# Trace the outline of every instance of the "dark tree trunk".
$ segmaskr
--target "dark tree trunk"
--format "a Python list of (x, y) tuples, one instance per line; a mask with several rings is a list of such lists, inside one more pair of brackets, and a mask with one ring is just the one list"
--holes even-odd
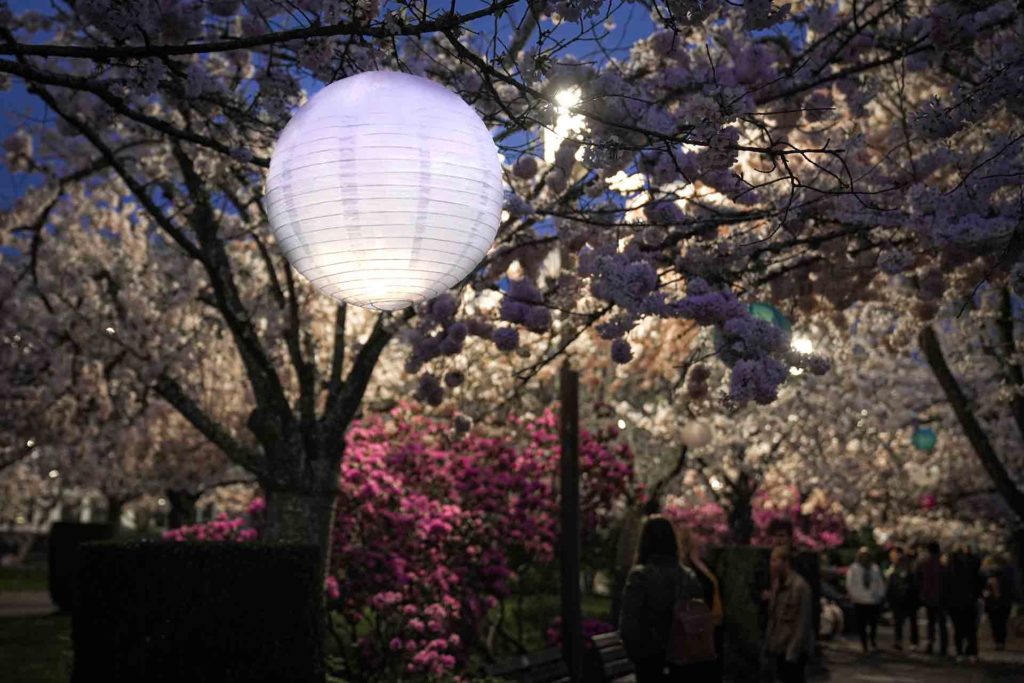
[(266, 506), (263, 538), (268, 541), (314, 545), (321, 549), (320, 558), (320, 573), (325, 576), (328, 569), (330, 546), (329, 538), (332, 526), (336, 493), (311, 493), (299, 491), (265, 488)]
[(124, 505), (126, 501), (123, 499), (111, 496), (106, 496), (107, 508), (107, 520), (116, 532), (120, 530), (121, 526), (121, 518), (123, 511)]
[(746, 472), (741, 472), (731, 487), (729, 495), (731, 505), (728, 515), (728, 520), (734, 544), (740, 545), (749, 545), (753, 536), (754, 526), (752, 511), (752, 499), (757, 487)]
[(943, 354), (939, 340), (932, 326), (926, 326), (919, 332), (919, 343), (934, 374), (952, 407), (965, 434), (971, 444), (976, 455), (987, 472), (1002, 498), (1021, 520), (1024, 520), (1024, 494), (1014, 481), (1001, 460), (974, 412), (969, 399), (950, 370)]
[(197, 511), (196, 504), (200, 494), (185, 490), (167, 490), (166, 494), (170, 507), (168, 519), (168, 528), (175, 529), (182, 526), (195, 524), (197, 519)]
[(738, 497), (733, 499), (731, 508), (728, 515), (730, 528), (735, 545), (749, 545), (751, 541), (753, 533), (752, 504), (749, 498)]

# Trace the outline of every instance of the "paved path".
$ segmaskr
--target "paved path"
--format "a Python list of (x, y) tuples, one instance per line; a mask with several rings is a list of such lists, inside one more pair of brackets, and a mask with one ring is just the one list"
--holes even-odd
[(848, 637), (823, 644), (830, 676), (814, 679), (833, 681), (837, 683), (888, 683), (1024, 683), (1024, 638), (1011, 636), (1007, 651), (994, 651), (987, 624), (983, 624), (979, 632), (980, 662), (972, 664), (956, 662), (953, 658), (891, 649), (892, 631), (888, 626), (879, 626), (878, 641), (883, 647), (880, 652), (866, 655), (862, 653), (859, 641), (856, 637)]
[(859, 644), (854, 643), (854, 647), (828, 645), (826, 651), (829, 672), (828, 676), (814, 679), (839, 682), (863, 683), (1021, 683), (1024, 679), (1024, 661), (1009, 661), (1004, 659), (984, 658), (977, 664), (957, 663), (949, 658), (909, 656), (893, 651), (864, 655), (859, 652)]
[(56, 613), (56, 607), (52, 604), (48, 591), (18, 591), (16, 592), (0, 592), (0, 618), (7, 617), (41, 616)]

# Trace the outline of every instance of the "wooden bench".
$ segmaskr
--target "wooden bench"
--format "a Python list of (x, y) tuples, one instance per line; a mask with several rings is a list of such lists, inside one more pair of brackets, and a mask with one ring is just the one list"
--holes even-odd
[(485, 673), (489, 676), (522, 683), (569, 683), (570, 679), (568, 668), (564, 660), (560, 649), (556, 648), (521, 655), (498, 662), (485, 668)]
[[(584, 653), (583, 683), (635, 683), (635, 667), (628, 657), (618, 632), (612, 632), (593, 636)], [(522, 683), (568, 683), (570, 679), (567, 665), (563, 659), (560, 649), (555, 648), (547, 650), (516, 656), (486, 667), (484, 672), (489, 676)]]
[(591, 637), (592, 646), (585, 651), (585, 681), (599, 681), (607, 683), (635, 683), (635, 667), (627, 655), (622, 641), (617, 631), (607, 632)]

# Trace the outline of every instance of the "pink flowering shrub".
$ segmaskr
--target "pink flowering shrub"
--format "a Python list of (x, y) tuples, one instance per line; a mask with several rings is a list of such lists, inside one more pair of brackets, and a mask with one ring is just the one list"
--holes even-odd
[[(486, 437), (472, 431), (461, 439), (451, 438), (449, 423), (414, 415), (403, 405), (392, 412), (390, 418), (371, 416), (349, 430), (332, 549), (332, 564), (341, 592), (336, 606), (359, 650), (358, 677), (376, 681), (389, 674), (441, 678), (464, 663), (485, 614), (510, 592), (516, 577), (513, 568), (527, 557), (544, 564), (552, 559), (557, 538), (557, 478), (559, 450), (556, 416), (550, 410), (534, 420), (510, 419), (515, 439)], [(632, 455), (624, 445), (611, 443), (614, 431), (595, 435), (582, 430), (580, 451), (582, 524), (585, 534), (593, 534), (610, 522), (609, 513), (630, 488), (632, 477)]]
[[(471, 431), (460, 438), (453, 436), (450, 422), (417, 415), (405, 404), (389, 414), (366, 417), (349, 428), (340, 479), (340, 492), (331, 541), (331, 562), (324, 590), (349, 648), (346, 676), (351, 681), (447, 679), (465, 663), (485, 614), (510, 593), (517, 578), (513, 568), (529, 561), (545, 564), (553, 559), (557, 541), (559, 442), (556, 415), (551, 410), (534, 419), (509, 418), (511, 435), (498, 438)], [(633, 487), (632, 454), (626, 445), (614, 442), (618, 432), (613, 428), (594, 434), (580, 430), (581, 518), (585, 543), (610, 524), (612, 511)], [(245, 518), (224, 519), (168, 532), (166, 537), (178, 540), (248, 540), (257, 537), (263, 500), (255, 500)]]
[[(817, 551), (841, 546), (844, 541), (846, 529), (842, 516), (833, 512), (816, 509), (807, 514), (802, 513), (799, 494), (793, 491), (784, 505), (775, 504), (766, 492), (756, 494), (752, 503), (754, 530), (751, 545), (770, 545), (772, 541), (768, 529), (774, 520), (785, 519), (793, 524), (795, 542), (799, 546)], [(717, 501), (688, 506), (670, 502), (662, 513), (676, 524), (687, 526), (706, 545), (724, 545), (730, 543), (732, 536), (726, 511)]]
[(721, 545), (728, 538), (730, 533), (726, 511), (722, 506), (714, 502), (705, 502), (697, 505), (686, 506), (675, 504), (668, 504), (663, 511), (663, 515), (672, 521), (675, 525), (687, 527), (703, 546)]
[(209, 522), (184, 526), (164, 532), (163, 537), (169, 540), (184, 541), (189, 540), (212, 541), (234, 541), (241, 542), (255, 540), (259, 535), (259, 529), (262, 525), (265, 502), (262, 498), (256, 498), (248, 506), (242, 517), (230, 518), (223, 512), (215, 519)]
[[(611, 624), (595, 618), (589, 617), (582, 618), (582, 629), (584, 641), (584, 646), (589, 649), (593, 647), (593, 643), (590, 639), (594, 636), (614, 631), (615, 627)], [(549, 647), (560, 647), (562, 640), (562, 624), (561, 615), (554, 618), (545, 633), (545, 638)]]

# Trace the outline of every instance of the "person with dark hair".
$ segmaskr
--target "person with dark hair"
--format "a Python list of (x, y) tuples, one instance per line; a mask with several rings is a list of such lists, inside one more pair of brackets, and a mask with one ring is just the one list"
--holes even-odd
[(894, 635), (894, 649), (902, 650), (904, 623), (909, 623), (911, 648), (917, 650), (919, 635), (916, 613), (917, 594), (916, 575), (908, 557), (900, 546), (894, 546), (890, 552), (891, 565), (887, 583), (887, 597), (893, 613)]
[(978, 633), (978, 603), (981, 591), (979, 583), (980, 571), (969, 548), (957, 548), (950, 558), (948, 570), (948, 610), (953, 623), (955, 651), (958, 659), (967, 658), (971, 660), (977, 659), (978, 651), (977, 637)]
[(870, 552), (865, 546), (858, 550), (856, 560), (848, 569), (846, 577), (846, 588), (854, 608), (861, 641), (864, 652), (869, 652), (869, 645), (872, 650), (878, 650), (876, 638), (880, 607), (885, 596), (886, 588), (879, 566), (872, 561)]
[(619, 632), (628, 655), (635, 665), (637, 683), (665, 683), (679, 679), (683, 668), (667, 663), (666, 654), (674, 620), (676, 602), (683, 600), (701, 600), (703, 596), (701, 585), (692, 571), (680, 565), (676, 533), (670, 521), (660, 516), (651, 516), (643, 523), (636, 562), (628, 574), (621, 602)]
[(944, 657), (948, 652), (948, 634), (946, 620), (948, 581), (947, 572), (941, 561), (941, 553), (939, 543), (932, 541), (927, 546), (927, 555), (921, 560), (917, 570), (920, 602), (925, 606), (927, 617), (927, 638), (926, 653), (933, 654), (936, 628), (939, 632), (940, 644), (939, 653)]
[(783, 683), (804, 683), (806, 665), (814, 647), (814, 637), (812, 617), (812, 594), (809, 585), (794, 569), (792, 551), (784, 545), (774, 547), (770, 556), (771, 594), (769, 605), (769, 618), (765, 636), (765, 651), (776, 660), (776, 678)]
[(982, 577), (985, 582), (983, 594), (985, 611), (988, 617), (996, 650), (1003, 651), (1006, 647), (1008, 621), (1013, 603), (1014, 588), (1008, 564), (1003, 556), (997, 553), (988, 556), (982, 564)]

